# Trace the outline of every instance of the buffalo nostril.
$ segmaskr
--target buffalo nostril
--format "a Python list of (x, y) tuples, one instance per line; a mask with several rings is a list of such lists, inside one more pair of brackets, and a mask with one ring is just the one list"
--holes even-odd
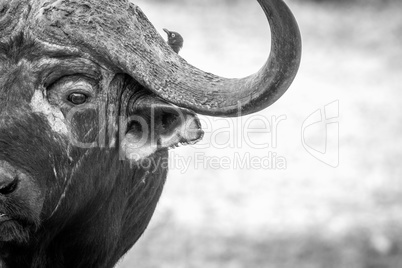
[(11, 179), (3, 176), (2, 178), (0, 173), (0, 195), (6, 195), (10, 194), (16, 190), (18, 185), (19, 180), (17, 176)]

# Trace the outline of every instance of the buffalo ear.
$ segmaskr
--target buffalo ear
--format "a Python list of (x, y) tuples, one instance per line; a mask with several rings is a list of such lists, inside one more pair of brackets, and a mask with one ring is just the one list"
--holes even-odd
[(155, 96), (146, 96), (136, 102), (130, 112), (125, 133), (122, 138), (121, 149), (125, 158), (130, 160), (137, 161), (145, 158), (151, 155), (160, 149), (167, 148), (174, 148), (181, 144), (193, 144), (202, 139), (203, 133), (200, 122), (196, 114), (186, 109), (179, 108), (155, 98)]

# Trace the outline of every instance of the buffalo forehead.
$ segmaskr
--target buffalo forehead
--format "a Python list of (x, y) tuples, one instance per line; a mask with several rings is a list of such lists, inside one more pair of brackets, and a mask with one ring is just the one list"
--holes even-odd
[(2, 0), (0, 3), (0, 42), (11, 38), (20, 32), (25, 26), (31, 9), (30, 6), (30, 0)]
[[(39, 41), (56, 47), (75, 48), (84, 53), (88, 53), (95, 57), (102, 59), (106, 57), (104, 47), (112, 48), (114, 47), (121, 52), (120, 48), (107, 43), (110, 41), (108, 37), (116, 33), (126, 34), (125, 29), (127, 29), (127, 20), (136, 20), (132, 13), (135, 6), (130, 1), (122, 0), (115, 1), (103, 0), (72, 1), (64, 0), (55, 0), (43, 1), (32, 1), (32, 7), (28, 17), (25, 31), (34, 38)], [(137, 37), (133, 40), (144, 38), (140, 32), (137, 32)], [(120, 40), (113, 40), (117, 44)]]
[[(0, 86), (5, 87), (5, 80), (11, 80), (15, 77), (19, 76), (20, 80), (32, 82), (37, 88), (40, 84), (46, 86), (63, 76), (81, 73), (97, 81), (101, 80), (101, 69), (107, 69), (102, 67), (89, 56), (79, 52), (78, 50), (67, 47), (59, 47), (51, 45), (35, 40), (31, 37), (20, 33), (19, 35), (5, 42), (0, 42)], [(18, 69), (19, 73), (13, 71)], [(21, 77), (27, 75), (30, 77)]]
[[(158, 57), (158, 62), (167, 59), (164, 50), (159, 46), (166, 46), (165, 42), (155, 30), (140, 9), (128, 0), (111, 1), (107, 0), (85, 0), (81, 1), (55, 0), (20, 1), (4, 0), (27, 11), (22, 12), (18, 19), (25, 22), (17, 25), (11, 24), (4, 32), (0, 24), (0, 42), (15, 36), (15, 31), (23, 31), (25, 36), (29, 37), (47, 48), (72, 53), (76, 53), (87, 58), (92, 58), (114, 72), (127, 72), (129, 68), (136, 72), (129, 71), (130, 75), (140, 83), (149, 86), (148, 72), (161, 74), (157, 68), (147, 69), (147, 62), (142, 58)], [(165, 74), (160, 80), (160, 85), (166, 85), (163, 81), (167, 78)], [(133, 53), (123, 54), (129, 47)], [(175, 64), (175, 59), (169, 58), (170, 64)], [(119, 35), (123, 38), (113, 38)], [(17, 20), (16, 16), (11, 21)], [(25, 6), (30, 6), (27, 10)], [(154, 44), (156, 39), (158, 44)]]

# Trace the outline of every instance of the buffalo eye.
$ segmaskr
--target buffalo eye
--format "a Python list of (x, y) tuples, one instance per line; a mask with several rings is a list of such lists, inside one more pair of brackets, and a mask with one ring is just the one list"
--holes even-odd
[(174, 32), (173, 34), (172, 32), (171, 37), (174, 38), (175, 36)]
[(5, 195), (7, 195), (15, 191), (18, 185), (19, 180), (17, 179), (19, 178), (15, 178), (12, 182), (5, 186), (1, 188), (0, 189), (0, 194)]
[(78, 105), (83, 104), (87, 101), (88, 97), (86, 94), (80, 93), (78, 93), (74, 92), (76, 93), (71, 93), (67, 98), (67, 100), (73, 104)]

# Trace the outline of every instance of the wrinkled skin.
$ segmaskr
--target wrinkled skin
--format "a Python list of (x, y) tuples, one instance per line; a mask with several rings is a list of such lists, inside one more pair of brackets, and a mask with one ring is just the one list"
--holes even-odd
[[(125, 136), (118, 133), (120, 129), (126, 129), (127, 125), (120, 122), (118, 114), (125, 114), (125, 109), (115, 107), (117, 103), (125, 104), (132, 95), (139, 92), (149, 94), (128, 76), (116, 74), (108, 67), (94, 60), (42, 52), (35, 55), (31, 51), (44, 49), (36, 46), (29, 37), (20, 36), (0, 46), (0, 214), (6, 215), (0, 219), (0, 256), (8, 267), (111, 267), (135, 242), (147, 226), (161, 192), (167, 173), (166, 162), (167, 152), (164, 147), (147, 157), (159, 165), (142, 168), (122, 157), (119, 139)], [(71, 92), (84, 92), (87, 98), (85, 104), (76, 105), (71, 102)], [(77, 143), (90, 145), (94, 148), (83, 148)], [(71, 199), (75, 202), (64, 202)], [(172, 131), (178, 127), (173, 125)]]

